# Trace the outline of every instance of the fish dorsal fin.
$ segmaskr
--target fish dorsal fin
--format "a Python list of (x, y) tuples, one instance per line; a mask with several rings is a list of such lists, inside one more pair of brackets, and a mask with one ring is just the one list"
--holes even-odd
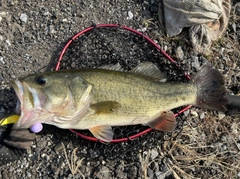
[(143, 62), (145, 63), (141, 63), (130, 71), (130, 72), (139, 74), (147, 77), (151, 77), (151, 78), (155, 80), (153, 81), (165, 82), (166, 80), (166, 76), (159, 70), (157, 66), (150, 62)]
[(100, 69), (104, 69), (118, 71), (124, 71), (124, 70), (119, 63), (116, 64), (112, 65), (114, 64), (105, 65), (98, 68)]
[(93, 111), (94, 109), (95, 114), (104, 113), (104, 114), (111, 113), (117, 110), (121, 106), (120, 103), (119, 103), (115, 101), (101, 101), (103, 102), (94, 103), (96, 104), (91, 104), (90, 107)]

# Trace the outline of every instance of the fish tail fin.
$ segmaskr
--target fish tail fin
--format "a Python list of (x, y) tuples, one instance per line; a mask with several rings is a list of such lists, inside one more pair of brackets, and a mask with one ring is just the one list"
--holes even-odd
[(226, 96), (226, 92), (227, 92), (224, 84), (224, 80), (223, 76), (218, 70), (213, 68), (212, 64), (208, 64), (202, 67), (202, 68), (194, 78), (193, 81), (197, 88), (197, 97), (195, 106), (199, 106), (198, 107), (210, 109), (224, 111), (224, 112), (228, 109), (224, 106), (230, 102)]

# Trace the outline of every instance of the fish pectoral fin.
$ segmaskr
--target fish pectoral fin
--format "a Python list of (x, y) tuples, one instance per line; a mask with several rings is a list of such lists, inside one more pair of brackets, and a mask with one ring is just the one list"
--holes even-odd
[(171, 111), (166, 111), (164, 112), (157, 118), (152, 121), (150, 121), (147, 125), (152, 128), (158, 130), (165, 132), (169, 132), (174, 130), (176, 125), (176, 119), (173, 112)]
[(99, 102), (94, 104), (90, 104), (90, 108), (95, 111), (95, 115), (96, 114), (103, 113), (101, 114), (111, 113), (115, 111), (121, 106), (120, 103), (119, 103), (115, 101), (101, 101), (103, 102)]
[(104, 125), (102, 126), (97, 126), (89, 129), (90, 131), (96, 138), (101, 140), (105, 142), (111, 142), (113, 138), (113, 131), (111, 127), (111, 126)]

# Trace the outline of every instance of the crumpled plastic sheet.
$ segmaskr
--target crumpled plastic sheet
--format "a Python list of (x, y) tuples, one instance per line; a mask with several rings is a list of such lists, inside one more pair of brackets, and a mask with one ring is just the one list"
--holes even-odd
[(216, 40), (222, 36), (227, 27), (231, 9), (231, 0), (163, 0), (162, 8), (160, 8), (159, 13), (159, 19), (162, 19), (164, 22), (167, 35), (171, 37), (180, 34), (184, 27), (190, 27), (189, 33), (190, 39), (195, 50), (201, 52), (205, 51), (205, 48), (209, 48), (212, 40)]

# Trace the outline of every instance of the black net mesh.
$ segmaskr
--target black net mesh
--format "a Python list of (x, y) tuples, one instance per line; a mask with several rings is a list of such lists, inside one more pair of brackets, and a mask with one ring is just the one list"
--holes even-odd
[[(166, 75), (167, 81), (182, 82), (186, 82), (187, 79), (183, 72), (173, 63), (164, 57), (160, 52), (141, 36), (123, 29), (119, 28), (95, 28), (79, 37), (72, 42), (67, 49), (61, 61), (60, 68), (61, 69), (92, 68), (96, 68), (108, 64), (114, 64), (119, 63), (126, 71), (131, 69), (139, 64), (139, 63), (147, 61), (152, 62)], [(133, 135), (138, 133), (148, 128), (147, 126), (137, 125), (135, 126), (117, 127), (113, 127), (114, 135), (114, 139), (124, 138), (128, 138)], [(185, 119), (181, 116), (177, 117), (178, 124), (176, 129), (174, 133), (166, 134), (165, 138), (168, 139), (171, 137), (177, 135), (181, 131), (183, 123)], [(92, 136), (89, 131), (77, 131), (88, 136)], [(176, 109), (172, 111), (176, 113), (180, 110)], [(159, 132), (160, 138), (163, 134)]]

